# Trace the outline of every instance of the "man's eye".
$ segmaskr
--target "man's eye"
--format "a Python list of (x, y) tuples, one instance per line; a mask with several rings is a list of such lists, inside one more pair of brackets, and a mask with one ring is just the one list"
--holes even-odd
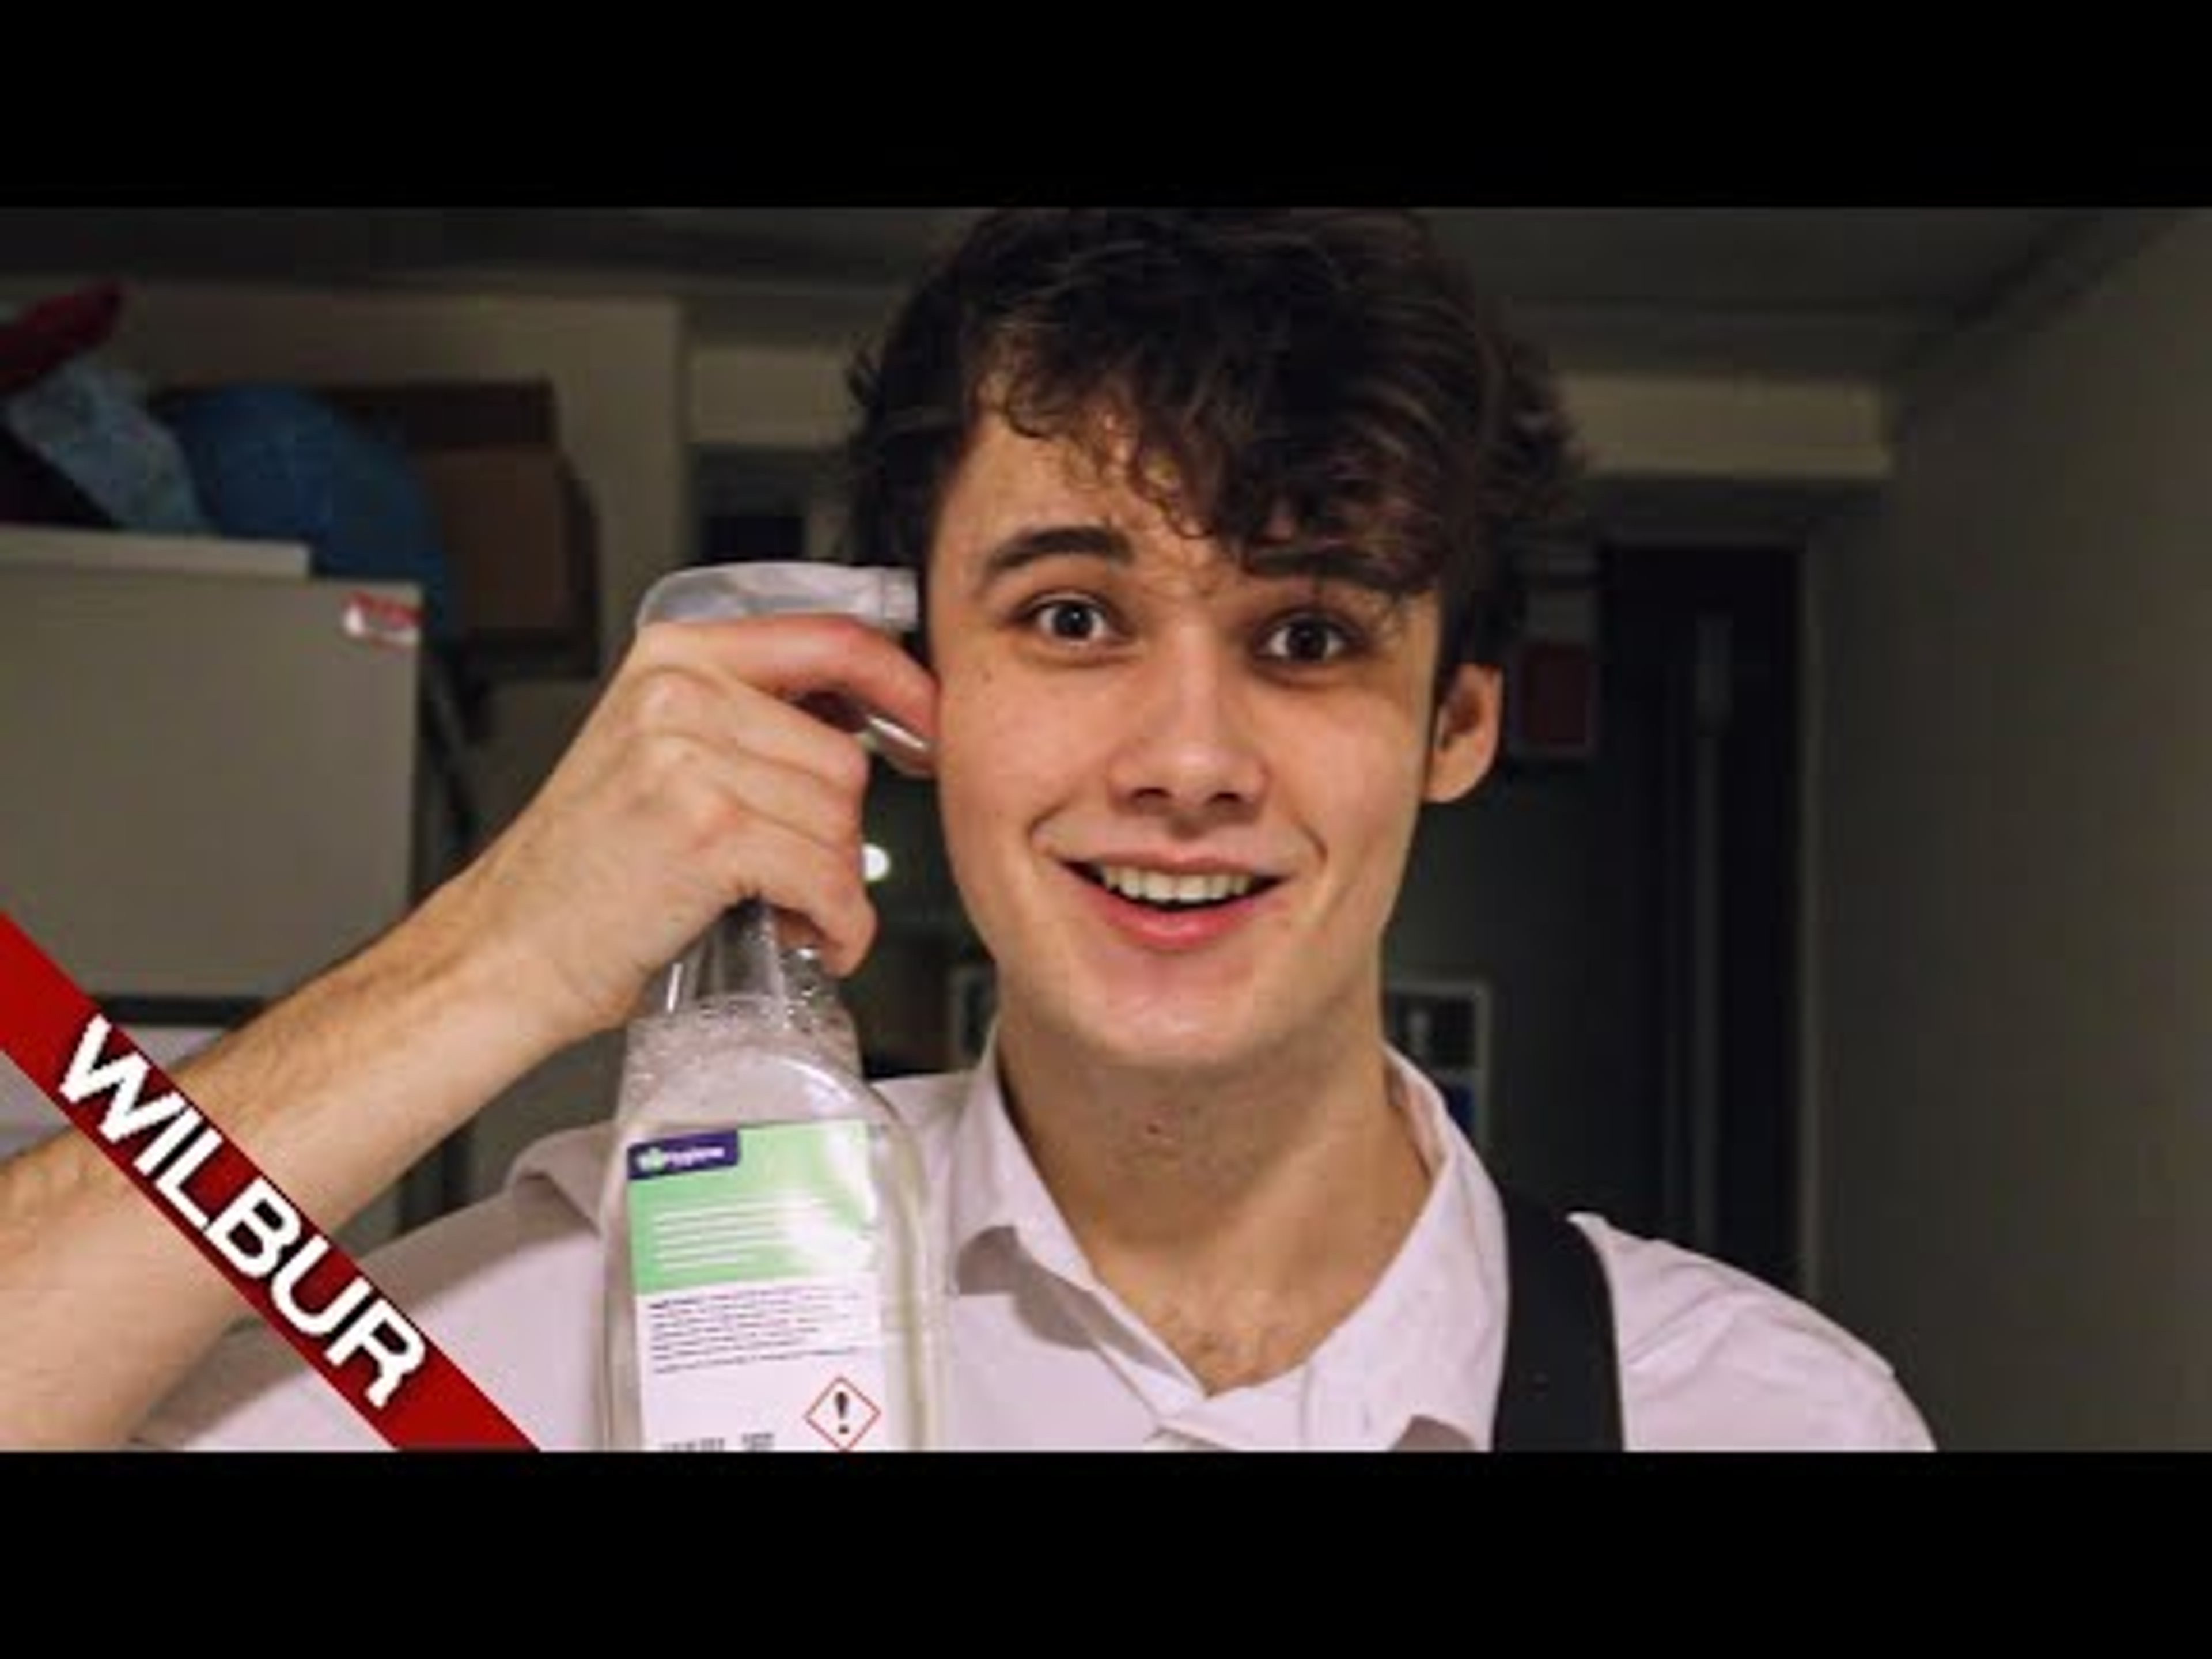
[(1054, 599), (1039, 605), (1030, 612), (1030, 624), (1053, 641), (1073, 644), (1090, 644), (1103, 639), (1109, 632), (1108, 620), (1101, 608), (1090, 601), (1073, 599)]
[(1321, 664), (1333, 661), (1352, 651), (1358, 642), (1349, 629), (1328, 617), (1315, 615), (1291, 617), (1272, 629), (1262, 642), (1261, 655), (1269, 659), (1302, 664)]

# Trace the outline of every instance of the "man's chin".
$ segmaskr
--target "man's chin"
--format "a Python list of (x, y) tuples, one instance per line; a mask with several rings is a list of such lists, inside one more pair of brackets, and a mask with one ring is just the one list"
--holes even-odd
[(1249, 1021), (1199, 1009), (1150, 1003), (1143, 1006), (1110, 1012), (1096, 1009), (1066, 1012), (1037, 1028), (1050, 1048), (1077, 1062), (1127, 1073), (1198, 1076), (1248, 1071), (1282, 1048), (1284, 1033), (1271, 1036), (1256, 1030)]

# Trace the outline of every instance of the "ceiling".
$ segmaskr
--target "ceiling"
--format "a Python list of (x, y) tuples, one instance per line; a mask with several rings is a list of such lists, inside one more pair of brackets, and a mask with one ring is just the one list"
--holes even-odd
[[(1440, 208), (1431, 210), (1443, 238), (1565, 368), (1846, 375), (1894, 383), (1949, 337), (2021, 296), (2048, 295), (2094, 276), (2170, 216), (2166, 210), (2063, 208)], [(0, 279), (76, 280), (101, 276), (666, 294), (683, 297), (700, 337), (848, 346), (866, 337), (932, 248), (967, 218), (970, 209), (902, 207), (356, 209), (0, 208)]]

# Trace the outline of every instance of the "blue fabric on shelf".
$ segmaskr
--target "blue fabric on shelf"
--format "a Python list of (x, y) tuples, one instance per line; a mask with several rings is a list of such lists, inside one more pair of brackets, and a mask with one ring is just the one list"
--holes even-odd
[(459, 633), (450, 567), (432, 502), (405, 451), (304, 390), (280, 385), (242, 384), (168, 394), (160, 406), (187, 457), (201, 502), (220, 533), (240, 538), (292, 540), (307, 544), (318, 576), (416, 582), (423, 592), (425, 637), (449, 644)]
[(204, 535), (210, 531), (186, 460), (172, 433), (146, 406), (141, 385), (125, 371), (81, 356), (62, 364), (0, 403), (0, 418), (21, 447), (62, 478), (117, 527), (145, 533)]

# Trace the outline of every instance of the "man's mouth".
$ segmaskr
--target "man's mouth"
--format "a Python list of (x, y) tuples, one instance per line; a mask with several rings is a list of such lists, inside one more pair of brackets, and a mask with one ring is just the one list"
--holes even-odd
[(1179, 873), (1130, 866), (1077, 863), (1069, 866), (1091, 884), (1131, 902), (1170, 914), (1218, 908), (1255, 896), (1280, 884), (1278, 879), (1249, 872), (1217, 872)]

